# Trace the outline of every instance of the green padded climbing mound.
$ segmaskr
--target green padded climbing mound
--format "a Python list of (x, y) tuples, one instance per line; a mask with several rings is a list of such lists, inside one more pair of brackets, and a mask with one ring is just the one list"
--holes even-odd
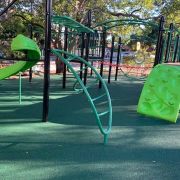
[(18, 36), (14, 38), (11, 45), (11, 49), (14, 51), (19, 51), (24, 52), (28, 55), (27, 56), (28, 61), (20, 61), (14, 64), (2, 69), (0, 69), (0, 80), (7, 78), (18, 73), (18, 72), (22, 72), (30, 68), (35, 65), (40, 58), (41, 53), (39, 48), (35, 42), (29, 38), (24, 36), (25, 35), (18, 35)]
[(160, 64), (162, 65), (157, 65), (152, 71), (149, 76), (143, 88), (139, 101), (137, 111), (138, 112), (142, 114), (162, 119), (175, 123), (177, 120), (179, 112), (180, 102), (180, 66), (171, 65), (165, 64)]

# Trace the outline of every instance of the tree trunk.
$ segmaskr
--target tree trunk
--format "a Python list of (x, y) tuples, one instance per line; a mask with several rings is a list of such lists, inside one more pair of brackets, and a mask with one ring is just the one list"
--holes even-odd
[[(61, 35), (61, 31), (62, 29), (59, 25), (58, 30), (58, 31), (55, 41), (55, 48), (60, 49), (62, 49), (61, 37), (60, 39)], [(64, 66), (62, 61), (57, 57), (56, 60), (56, 74), (61, 73), (63, 72), (63, 68)]]

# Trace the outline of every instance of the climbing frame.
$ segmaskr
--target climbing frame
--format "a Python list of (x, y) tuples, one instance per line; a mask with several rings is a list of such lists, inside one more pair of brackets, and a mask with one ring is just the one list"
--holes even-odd
[[(77, 81), (75, 83), (74, 89), (77, 91), (82, 92), (85, 94), (91, 106), (93, 112), (94, 112), (99, 129), (102, 134), (103, 134), (104, 138), (104, 144), (106, 144), (108, 140), (108, 137), (111, 131), (112, 121), (112, 107), (110, 95), (107, 87), (105, 82), (100, 75), (93, 66), (82, 58), (73, 54), (57, 49), (52, 49), (51, 52), (64, 62), (68, 68), (71, 73), (73, 74)], [(90, 85), (86, 84), (85, 86), (79, 74), (79, 73), (83, 71), (88, 70), (88, 68), (93, 71), (94, 77), (94, 81), (93, 82), (91, 81)], [(99, 89), (99, 94), (95, 96), (95, 95), (90, 93), (90, 88), (94, 87), (99, 81), (102, 83), (102, 87), (100, 91)], [(75, 70), (75, 69), (71, 63), (75, 60), (83, 64), (83, 67), (79, 70)], [(105, 104), (105, 108), (99, 108), (101, 109), (97, 108), (98, 104)]]

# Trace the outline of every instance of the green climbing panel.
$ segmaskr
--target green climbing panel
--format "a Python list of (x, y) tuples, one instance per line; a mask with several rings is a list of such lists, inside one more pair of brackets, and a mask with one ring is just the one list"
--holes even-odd
[(165, 64), (160, 64), (155, 67), (150, 74), (143, 88), (139, 101), (137, 111), (138, 112), (142, 114), (162, 119), (175, 123), (176, 123), (179, 114), (180, 102), (180, 66), (171, 65)]

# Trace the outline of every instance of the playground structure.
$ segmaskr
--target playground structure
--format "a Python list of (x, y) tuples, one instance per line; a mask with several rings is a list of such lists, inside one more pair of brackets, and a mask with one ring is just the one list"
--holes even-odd
[[(164, 63), (167, 41), (164, 45), (163, 61), (158, 63), (149, 74), (145, 83), (145, 78), (132, 79), (129, 66), (121, 73), (129, 72), (121, 76), (119, 69), (117, 80), (119, 81), (114, 81), (114, 70), (116, 68), (116, 59), (114, 58), (112, 67), (110, 84), (108, 86), (112, 102), (113, 127), (106, 147), (101, 144), (102, 136), (99, 132), (93, 117), (104, 112), (108, 111), (108, 103), (105, 105), (106, 109), (96, 109), (93, 114), (91, 106), (98, 104), (101, 105), (108, 100), (102, 81), (102, 87), (98, 90), (99, 79), (93, 70), (91, 77), (91, 70), (101, 64), (102, 48), (100, 43), (99, 46), (100, 53), (94, 49), (89, 48), (89, 57), (94, 53), (93, 68), (90, 58), (88, 60), (88, 70), (86, 86), (84, 84), (84, 76), (86, 68), (86, 60), (84, 63), (84, 57), (81, 58), (81, 50), (72, 52), (54, 48), (48, 49), (50, 57), (57, 57), (67, 64), (67, 82), (65, 90), (62, 87), (62, 74), (51, 75), (49, 80), (48, 78), (49, 85), (46, 93), (50, 96), (46, 111), (48, 123), (41, 123), (42, 113), (43, 77), (34, 75), (31, 83), (28, 82), (28, 77), (22, 78), (22, 105), (17, 104), (18, 92), (18, 78), (13, 77), (6, 80), (1, 80), (0, 83), (1, 90), (0, 95), (0, 122), (1, 136), (0, 145), (1, 149), (0, 154), (0, 175), (1, 179), (66, 179), (82, 180), (95, 179), (101, 179), (105, 180), (116, 179), (131, 179), (135, 180), (144, 179), (180, 179), (179, 168), (179, 159), (180, 153), (179, 149), (180, 141), (179, 121), (177, 121), (177, 117), (179, 109), (179, 45), (174, 49), (174, 39), (178, 33), (173, 31), (168, 63)], [(102, 124), (102, 131), (107, 130), (107, 122), (110, 111), (98, 118)], [(108, 78), (109, 58), (105, 57), (103, 65), (103, 77)], [(14, 62), (20, 62), (28, 63), (27, 53), (23, 51), (25, 57)], [(167, 38), (169, 29), (162, 30), (163, 39)], [(177, 50), (175, 63), (172, 62), (173, 53), (176, 48)], [(143, 86), (144, 86), (138, 107), (139, 113), (136, 112), (138, 99), (141, 93)], [(78, 80), (69, 79), (74, 73)], [(95, 56), (99, 56), (100, 61), (95, 61)], [(98, 42), (100, 38), (94, 35)], [(158, 45), (161, 48), (162, 39)], [(125, 68), (120, 63), (119, 68)], [(72, 30), (69, 27), (69, 35)], [(91, 96), (85, 96), (87, 92)], [(96, 70), (99, 72), (100, 65)], [(92, 33), (89, 37), (93, 39)], [(123, 41), (122, 35), (119, 39)], [(82, 71), (82, 82), (80, 77)], [(158, 120), (160, 118), (167, 121)], [(79, 83), (83, 82), (82, 87)], [(119, 45), (123, 46), (120, 42)]]
[[(44, 72), (44, 85), (43, 108), (43, 121), (46, 122), (48, 118), (48, 112), (49, 94), (50, 72), (50, 54), (53, 53), (64, 62), (63, 85), (65, 89), (66, 77), (66, 72), (67, 66), (73, 74), (76, 77), (77, 81), (74, 86), (76, 90), (85, 92), (88, 99), (95, 114), (98, 125), (101, 132), (104, 136), (104, 143), (107, 143), (107, 138), (109, 133), (110, 133), (112, 121), (112, 109), (110, 97), (109, 93), (105, 84), (102, 78), (104, 69), (105, 50), (106, 38), (106, 31), (112, 28), (117, 26), (121, 26), (125, 24), (132, 25), (147, 25), (155, 27), (158, 31), (158, 26), (153, 23), (144, 21), (136, 20), (130, 20), (108, 21), (98, 25), (95, 27), (101, 26), (105, 29), (98, 36), (90, 27), (86, 27), (70, 18), (65, 16), (52, 16), (51, 10), (52, 2), (47, 0), (46, 15), (45, 51)], [(170, 56), (174, 63), (175, 62), (179, 61), (179, 36), (177, 33), (175, 41), (172, 40), (174, 31), (171, 24), (170, 30), (166, 31), (167, 37), (167, 41), (163, 40), (163, 24), (164, 20), (161, 18), (159, 29), (158, 39), (156, 49), (155, 65), (163, 62), (163, 57), (165, 57), (165, 62), (169, 62)], [(58, 24), (66, 27), (64, 34), (64, 51), (59, 50), (55, 49), (51, 50), (51, 24), (53, 23)], [(81, 57), (64, 52), (68, 50), (68, 28), (75, 30), (77, 30), (79, 38), (81, 38), (81, 48), (78, 52)], [(115, 38), (113, 35), (112, 40), (112, 45), (110, 59), (108, 64), (109, 68), (108, 75), (108, 84), (111, 80), (111, 75), (112, 67), (115, 66), (116, 69), (115, 76), (115, 80), (117, 80), (119, 66), (121, 70), (123, 69), (119, 65), (121, 61), (121, 37), (119, 38), (118, 43), (117, 60), (115, 65), (113, 63), (113, 55)], [(105, 94), (102, 94), (96, 97), (93, 97), (89, 94), (87, 89), (89, 88), (87, 83), (88, 71), (89, 67), (91, 71), (91, 76), (93, 72), (96, 75), (95, 82), (99, 81), (99, 88), (103, 88)], [(107, 101), (107, 110), (102, 112), (98, 112), (94, 103), (95, 101), (100, 99), (106, 95)], [(99, 60), (100, 64), (100, 76), (97, 72), (93, 66), (93, 61), (90, 63), (87, 62), (90, 60)], [(100, 117), (108, 114), (108, 122), (107, 129), (104, 129)], [(75, 62), (80, 64), (80, 69), (77, 71), (74, 70), (69, 62)], [(27, 65), (27, 68), (22, 68), (17, 71), (18, 72), (33, 66), (35, 64)], [(96, 47), (95, 41), (103, 43), (101, 45)], [(86, 44), (84, 44), (84, 37), (86, 37)], [(100, 40), (96, 37), (100, 37), (103, 39)], [(173, 48), (170, 44), (174, 43)], [(13, 6), (13, 3), (9, 4)], [(76, 87), (80, 85), (82, 87)], [(89, 46), (91, 43), (91, 48)], [(93, 46), (95, 45), (95, 49)], [(85, 60), (84, 62), (83, 57)]]
[[(112, 122), (112, 110), (111, 99), (107, 88), (105, 83), (101, 77), (95, 69), (85, 60), (77, 56), (75, 56), (64, 51), (56, 50), (51, 50), (50, 46), (51, 42), (51, 11), (49, 15), (47, 12), (46, 26), (46, 30), (45, 51), (45, 55), (44, 78), (44, 89), (43, 112), (43, 121), (47, 121), (49, 97), (49, 77), (50, 71), (49, 67), (50, 63), (50, 53), (53, 53), (61, 59), (64, 63), (64, 68), (66, 72), (66, 65), (76, 78), (78, 83), (83, 89), (79, 89), (79, 93), (81, 90), (84, 92), (88, 99), (95, 115), (100, 131), (104, 136), (104, 144), (107, 144), (108, 136), (111, 130)], [(32, 46), (33, 41), (24, 37), (19, 35), (18, 37), (14, 39), (12, 46), (12, 50), (21, 51), (27, 51), (27, 60), (31, 61), (33, 62), (26, 62), (24, 63), (20, 62), (16, 64), (6, 68), (2, 69), (2, 74), (5, 72), (12, 72), (5, 75), (2, 75), (2, 79), (6, 78), (19, 72), (24, 71), (32, 67), (39, 60), (40, 56), (40, 51), (37, 46)], [(82, 83), (82, 77), (79, 77), (78, 72), (82, 72), (83, 70), (87, 71), (88, 66), (96, 75), (95, 82), (98, 80), (101, 83), (104, 90), (103, 94), (96, 97), (91, 96), (88, 90), (89, 86), (86, 86), (86, 82)], [(63, 20), (63, 24), (65, 23), (66, 26), (70, 25), (69, 20), (72, 28), (77, 30), (81, 32), (86, 32), (93, 31), (67, 17), (54, 17), (54, 21), (58, 21), (59, 25)], [(95, 101), (102, 99), (106, 96), (107, 109), (102, 112), (98, 112), (96, 108)], [(70, 64), (71, 59), (80, 62), (81, 66), (80, 71), (76, 72)], [(108, 120), (106, 126), (102, 123), (101, 117), (106, 115)], [(17, 1), (13, 1), (1, 14), (1, 15), (7, 11), (9, 7), (10, 7)], [(48, 8), (46, 9), (47, 11), (51, 9), (50, 7), (51, 5), (47, 3)], [(86, 51), (88, 51), (88, 47), (87, 45)], [(64, 72), (64, 79), (66, 74)], [(63, 53), (64, 57), (60, 54)], [(8, 71), (12, 68), (13, 70)], [(88, 52), (85, 53), (88, 55)], [(86, 76), (84, 79), (86, 80)]]
[[(65, 34), (64, 43), (64, 51), (53, 49), (51, 52), (57, 56), (64, 63), (63, 80), (63, 88), (67, 87), (66, 86), (66, 72), (67, 68), (69, 69), (77, 80), (77, 83), (81, 86), (82, 90), (86, 95), (90, 103), (96, 118), (100, 131), (104, 136), (104, 142), (106, 145), (108, 137), (108, 136), (111, 130), (112, 122), (112, 110), (111, 99), (108, 90), (104, 81), (93, 66), (92, 65), (88, 63), (89, 49), (89, 43), (90, 33), (94, 33), (94, 31), (87, 27), (70, 18), (71, 17), (61, 16), (53, 16), (52, 19), (52, 23), (57, 24), (63, 26), (65, 26), (65, 31), (64, 36)], [(76, 32), (76, 31), (81, 34), (81, 42), (85, 41), (84, 40), (84, 37), (86, 37), (86, 44), (81, 47), (81, 51), (80, 54), (82, 58), (80, 58), (80, 57), (67, 52), (68, 50), (68, 29), (71, 29)], [(93, 86), (97, 83), (98, 80), (101, 84), (104, 90), (104, 92), (96, 97), (94, 97), (88, 92), (88, 88), (92, 87)], [(107, 108), (105, 111), (101, 112), (98, 113), (98, 111), (95, 104), (95, 101), (102, 99), (105, 95), (107, 99), (106, 104), (107, 102)], [(95, 76), (91, 82), (90, 80), (90, 85), (88, 85), (87, 78), (88, 68), (90, 68), (92, 73), (93, 71), (95, 75)], [(103, 124), (101, 120), (102, 116), (107, 116), (106, 118), (108, 119), (107, 124), (107, 128), (103, 128)], [(71, 62), (77, 63), (81, 66), (79, 70), (75, 70), (71, 64)], [(76, 82), (75, 85), (75, 89), (77, 89), (76, 86)], [(83, 80), (83, 76), (84, 74), (84, 78)], [(84, 50), (85, 47), (85, 52)]]
[(154, 64), (154, 68), (148, 78), (144, 86), (138, 105), (137, 111), (140, 113), (151, 116), (159, 118), (175, 123), (177, 120), (179, 113), (180, 102), (179, 97), (179, 72), (180, 68), (179, 64), (180, 60), (180, 54), (179, 35), (180, 33), (171, 23), (169, 29), (166, 30), (164, 27), (164, 19), (162, 16), (159, 31), (159, 35), (157, 43), (157, 47), (156, 56)]
[[(111, 48), (109, 63), (108, 81), (109, 84), (111, 80), (111, 75), (112, 67), (115, 67), (115, 80), (117, 80), (118, 73), (119, 69), (123, 74), (124, 75), (133, 74), (132, 71), (135, 70), (139, 70), (136, 73), (137, 76), (142, 76), (146, 74), (142, 72), (141, 72), (143, 68), (146, 72), (146, 69), (149, 69), (149, 65), (148, 67), (141, 66), (141, 65), (144, 60), (142, 61), (141, 62), (140, 57), (134, 57), (138, 55), (135, 55), (131, 56), (132, 61), (135, 61), (135, 64), (132, 65), (124, 64), (122, 57), (122, 37), (119, 37), (118, 40), (118, 46), (117, 50), (116, 63), (113, 62), (114, 59), (113, 58), (115, 51), (115, 37), (116, 36), (112, 35)], [(103, 50), (101, 51), (105, 51), (106, 38), (108, 30), (110, 30), (116, 27), (123, 26), (138, 26), (145, 25), (157, 30), (158, 29), (158, 25), (156, 23), (152, 22), (145, 21), (141, 20), (133, 19), (122, 19), (118, 20), (109, 20), (102, 23), (97, 24), (95, 27), (96, 28), (101, 27), (102, 30), (104, 35), (103, 42)], [(103, 74), (103, 66), (108, 64), (107, 62), (104, 62), (104, 59), (105, 55), (103, 54), (101, 69), (101, 74)]]
[[(110, 134), (112, 123), (112, 108), (110, 95), (106, 85), (103, 79), (102, 78), (93, 66), (91, 66), (88, 62), (81, 58), (77, 56), (71, 54), (65, 51), (53, 49), (52, 52), (54, 54), (58, 56), (67, 66), (76, 78), (77, 80), (78, 81), (74, 84), (79, 84), (80, 86), (80, 88), (76, 87), (74, 88), (79, 91), (83, 91), (86, 95), (90, 103), (94, 113), (96, 117), (97, 123), (101, 132), (104, 136), (104, 142), (106, 145), (108, 136), (109, 132)], [(94, 78), (94, 82), (91, 82), (91, 85), (85, 85), (78, 74), (82, 71), (88, 68), (92, 68), (90, 69), (95, 73), (96, 77)], [(99, 81), (102, 83), (103, 90), (102, 94), (97, 96), (98, 97), (93, 97), (93, 93), (92, 95), (88, 92), (88, 88), (90, 88), (95, 85), (95, 84), (98, 80)], [(106, 102), (107, 104), (107, 109), (103, 112), (98, 113), (96, 106), (96, 102), (102, 99), (103, 99), (102, 103)], [(74, 60), (79, 61), (82, 65), (84, 64), (85, 65), (84, 68), (77, 71), (76, 72), (70, 63)], [(107, 128), (103, 128), (102, 122), (101, 117), (107, 115), (108, 115), (108, 123)], [(104, 98), (102, 97), (106, 97), (106, 99), (104, 102)], [(66, 58), (63, 57), (64, 54)]]
[[(114, 25), (114, 21), (108, 21), (104, 23), (103, 24), (104, 31), (100, 34), (102, 34), (102, 46), (101, 53), (98, 53), (99, 57), (89, 56), (89, 49), (87, 48), (86, 51), (86, 59), (88, 62), (88, 58), (91, 59), (96, 59), (100, 58), (100, 75), (103, 76), (103, 70), (105, 54), (106, 34), (106, 30), (112, 28), (116, 26), (123, 25), (121, 24), (125, 22), (128, 24), (136, 24), (140, 25), (144, 24), (152, 26), (157, 30), (158, 30), (158, 37), (156, 47), (156, 52), (155, 57), (154, 66), (160, 63), (162, 63), (163, 56), (165, 57), (165, 61), (163, 62), (170, 62), (168, 61), (174, 62), (178, 62), (179, 60), (180, 49), (179, 44), (179, 33), (175, 28), (175, 32), (174, 29), (173, 31), (172, 24), (170, 25), (170, 29), (164, 29), (164, 17), (161, 17), (159, 26), (154, 24), (154, 23), (137, 20), (133, 21), (129, 20), (123, 21), (115, 21), (119, 23), (115, 24)], [(108, 83), (110, 83), (113, 55), (114, 41), (115, 37), (112, 37), (112, 45), (110, 59), (109, 66), (108, 79)], [(117, 60), (115, 78), (116, 81), (117, 79), (118, 72), (119, 68), (118, 65), (120, 61), (119, 56), (121, 49), (121, 38), (119, 38), (119, 42)], [(163, 40), (163, 32), (166, 32), (167, 36), (167, 41)], [(85, 47), (90, 47), (88, 45), (90, 41), (90, 34), (89, 36), (88, 34), (87, 39), (88, 44)], [(51, 26), (50, 18), (49, 16), (49, 21), (47, 21), (47, 27)], [(67, 36), (65, 36), (66, 37), (65, 41), (66, 43), (64, 46), (67, 50)], [(87, 68), (85, 74), (85, 79), (84, 84), (86, 84), (87, 70)], [(99, 85), (100, 89), (102, 87), (102, 83), (100, 81)], [(113, 22), (113, 25), (110, 24), (110, 25), (106, 27), (105, 25)], [(174, 33), (175, 38), (174, 42), (172, 39), (173, 35), (172, 35)], [(83, 55), (83, 46), (81, 53), (82, 57)], [(176, 111), (175, 114), (176, 119), (177, 117), (177, 113)], [(164, 47), (166, 43), (166, 51)], [(82, 65), (80, 71), (81, 73), (82, 71)], [(51, 8), (49, 8), (49, 13), (51, 10)], [(45, 36), (49, 38), (49, 35)], [(172, 121), (176, 121), (173, 118)], [(66, 35), (67, 35), (67, 31), (66, 30)], [(149, 114), (152, 115), (152, 112)], [(171, 51), (171, 55), (170, 57), (170, 53)], [(177, 111), (177, 108), (175, 108), (176, 110)], [(166, 53), (163, 52), (165, 51)], [(140, 103), (141, 105), (141, 100)], [(138, 110), (140, 113), (139, 109)]]
[[(112, 74), (112, 69), (114, 69), (114, 76), (116, 81), (117, 79), (119, 70), (124, 76), (130, 76), (143, 77), (148, 75), (150, 71), (153, 66), (154, 61), (153, 60), (149, 63), (145, 63), (146, 59), (150, 59), (154, 59), (155, 54), (154, 53), (153, 58), (147, 57), (141, 52), (133, 52), (130, 58), (133, 64), (124, 64), (122, 54), (123, 54), (122, 49), (122, 37), (118, 37), (118, 45), (116, 50), (115, 47), (115, 41), (116, 37), (112, 34), (111, 48), (110, 47), (108, 58), (106, 54), (108, 30), (110, 30), (113, 28), (125, 25), (126, 26), (140, 26), (145, 25), (151, 27), (155, 31), (159, 31), (159, 26), (155, 22), (139, 20), (135, 19), (110, 20), (102, 23), (97, 24), (94, 28), (94, 34), (90, 30), (89, 33), (91, 35), (87, 35), (87, 36), (80, 31), (75, 34), (74, 32), (70, 31), (68, 32), (67, 28), (71, 29), (70, 25), (66, 23), (61, 19), (66, 17), (59, 17), (59, 18), (63, 22), (59, 22), (62, 26), (66, 27), (64, 32), (61, 33), (64, 35), (64, 49), (68, 50), (68, 52), (74, 53), (83, 57), (93, 65), (97, 65), (100, 69), (100, 76), (108, 75), (108, 83), (110, 83)], [(66, 79), (66, 72), (64, 69), (63, 87), (65, 87)], [(72, 35), (75, 42), (72, 49), (72, 42), (69, 48), (69, 42), (71, 42)], [(88, 21), (91, 25), (91, 14), (89, 10), (88, 17)], [(151, 40), (154, 44), (157, 42), (155, 39)], [(146, 38), (140, 38), (142, 42)], [(87, 51), (88, 56), (83, 54)], [(85, 78), (87, 75), (87, 70), (85, 73)], [(109, 72), (105, 74), (103, 73), (104, 71)], [(101, 83), (99, 83), (99, 87), (101, 87)], [(86, 77), (84, 81), (86, 83)], [(67, 17), (69, 21), (69, 16)], [(102, 29), (101, 31), (97, 29)], [(92, 75), (92, 72), (89, 73)], [(82, 79), (82, 73), (81, 76)], [(78, 38), (78, 43), (77, 41)]]
[[(130, 20), (126, 19), (122, 20), (110, 20), (106, 22), (102, 23), (96, 25), (93, 30), (89, 29), (87, 34), (87, 28), (83, 30), (84, 26), (75, 21), (69, 17), (65, 16), (53, 16), (52, 19), (53, 24), (58, 24), (65, 29), (61, 34), (64, 39), (64, 50), (82, 57), (91, 63), (91, 65), (95, 66), (99, 68), (99, 72), (102, 77), (108, 76), (108, 83), (110, 83), (112, 74), (112, 69), (116, 69), (114, 75), (116, 81), (118, 76), (118, 71), (124, 74), (123, 75), (127, 76), (134, 73), (139, 77), (146, 76), (149, 72), (153, 65), (153, 63), (149, 64), (145, 66), (138, 62), (134, 65), (122, 64), (122, 39), (120, 36), (118, 39), (118, 45), (115, 59), (114, 57), (115, 53), (115, 38), (116, 37), (112, 36), (112, 40), (110, 52), (109, 57), (106, 57), (107, 39), (108, 30), (112, 29), (112, 28), (124, 25), (138, 25), (138, 26), (142, 25), (146, 25), (151, 26), (157, 30), (158, 30), (158, 25), (153, 22), (144, 21), (140, 20)], [(88, 73), (88, 68), (84, 73), (80, 70), (80, 75), (81, 79), (84, 78), (84, 84), (86, 84)], [(63, 79), (63, 88), (67, 87), (66, 86), (66, 66), (64, 66)], [(88, 11), (88, 23), (90, 27), (91, 21), (91, 11)], [(76, 31), (72, 29), (77, 26), (78, 27)], [(99, 82), (99, 88), (101, 88), (101, 82)], [(90, 76), (92, 76), (92, 71), (90, 71)], [(134, 60), (140, 57), (132, 58)], [(105, 70), (107, 73), (103, 74)], [(103, 29), (101, 31), (97, 29)]]

